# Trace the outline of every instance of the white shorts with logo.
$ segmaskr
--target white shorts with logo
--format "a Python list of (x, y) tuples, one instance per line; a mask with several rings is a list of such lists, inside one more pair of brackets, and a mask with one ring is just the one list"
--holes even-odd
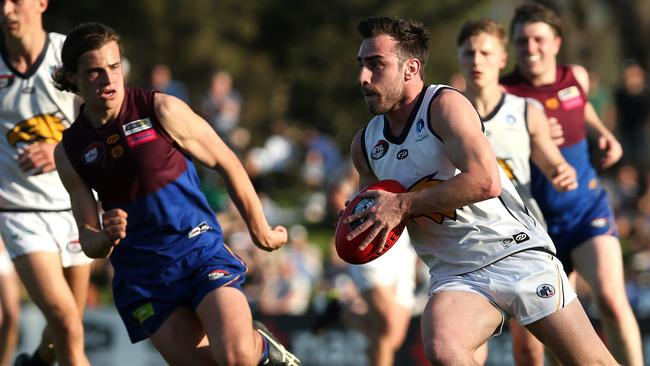
[(485, 267), (469, 273), (432, 280), (429, 295), (445, 291), (462, 291), (475, 293), (485, 298), (493, 304), (503, 315), (503, 322), (511, 316), (524, 326), (546, 317), (560, 310), (578, 297), (570, 284), (560, 261), (552, 254), (540, 250), (530, 249), (509, 256)]
[(12, 259), (34, 252), (59, 252), (63, 268), (83, 265), (93, 261), (83, 253), (79, 240), (79, 236), (76, 224), (71, 211), (62, 211), (60, 212), (0, 212), (0, 231), (8, 252)]
[(348, 271), (359, 291), (363, 292), (379, 286), (391, 286), (395, 288), (396, 302), (407, 309), (412, 309), (415, 303), (415, 296), (416, 266), (417, 255), (412, 247), (408, 231), (405, 230), (393, 247), (381, 256), (373, 261), (362, 265), (349, 265)]

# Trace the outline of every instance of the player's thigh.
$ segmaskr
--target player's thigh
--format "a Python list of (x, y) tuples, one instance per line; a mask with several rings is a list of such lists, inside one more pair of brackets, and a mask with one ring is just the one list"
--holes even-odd
[(206, 294), (199, 304), (196, 309), (196, 313), (208, 336), (212, 349), (223, 355), (225, 350), (242, 349), (255, 350), (254, 331), (252, 325), (252, 315), (246, 297), (239, 289), (225, 286), (217, 288)]
[(604, 296), (608, 298), (625, 297), (623, 264), (620, 243), (616, 237), (608, 235), (600, 235), (590, 239), (572, 251), (571, 255), (576, 269), (589, 285), (596, 296)]
[(471, 292), (450, 290), (438, 292), (431, 295), (422, 315), (422, 330), (425, 347), (441, 345), (445, 347), (458, 347), (466, 351), (474, 351), (483, 344), (494, 334), (499, 331), (504, 319), (502, 313), (489, 301), (484, 297), (476, 293)]
[(85, 307), (87, 296), (90, 277), (90, 264), (84, 264), (82, 265), (71, 266), (63, 269), (65, 278), (71, 290), (78, 308), (82, 314)]
[(411, 311), (397, 302), (397, 296), (394, 288), (390, 286), (379, 286), (366, 290), (361, 294), (368, 305), (368, 325), (371, 331), (377, 335), (389, 335), (401, 342), (405, 335), (410, 321)]
[(31, 298), (44, 313), (49, 320), (51, 316), (61, 317), (65, 315), (78, 314), (75, 300), (64, 276), (58, 252), (34, 252), (19, 257), (14, 260), (14, 265), (21, 279)]
[(596, 333), (579, 301), (575, 299), (562, 309), (542, 319), (527, 325), (526, 328), (547, 346), (564, 364), (596, 364), (601, 361), (606, 360), (613, 361), (601, 340)]
[(176, 308), (153, 334), (150, 339), (165, 361), (171, 365), (214, 365), (215, 363), (211, 355), (207, 338), (204, 329), (196, 315), (190, 308), (181, 306)]

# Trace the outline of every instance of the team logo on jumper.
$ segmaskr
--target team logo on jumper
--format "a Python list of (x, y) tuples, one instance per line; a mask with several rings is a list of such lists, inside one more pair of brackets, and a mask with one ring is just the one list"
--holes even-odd
[(211, 228), (206, 221), (202, 222), (197, 226), (193, 228), (192, 229), (188, 234), (188, 238), (192, 238), (197, 236), (207, 231), (211, 230)]
[(510, 114), (508, 114), (505, 119), (505, 122), (510, 125), (513, 125), (516, 121), (516, 117)]
[(228, 271), (224, 270), (214, 270), (208, 273), (208, 279), (212, 281), (218, 280), (218, 279), (230, 277), (231, 275)]
[(127, 123), (122, 126), (125, 136), (127, 136), (146, 130), (150, 129), (154, 126), (149, 118), (145, 118), (143, 119), (137, 120)]
[(104, 146), (102, 143), (96, 142), (87, 146), (84, 150), (82, 154), (82, 162), (86, 165), (94, 164), (96, 162), (102, 157), (104, 150)]
[(416, 123), (416, 131), (417, 135), (416, 138), (416, 142), (419, 142), (427, 138), (428, 136), (427, 132), (425, 128), (425, 122), (423, 119), (419, 119)]
[(372, 150), (371, 153), (371, 158), (375, 160), (381, 159), (387, 152), (389, 147), (388, 142), (384, 140), (379, 140), (375, 145)]
[(77, 240), (72, 240), (74, 241), (70, 241), (66, 246), (66, 250), (69, 252), (74, 253), (80, 253), (82, 250), (82, 248), (79, 241)]
[(116, 143), (119, 139), (119, 135), (117, 134), (113, 134), (109, 136), (108, 136), (105, 143), (112, 144)]
[(6, 88), (12, 85), (15, 79), (15, 76), (12, 74), (0, 74), (0, 89), (2, 88)]
[(526, 233), (522, 232), (519, 233), (514, 235), (513, 234), (513, 239), (514, 239), (517, 244), (518, 242), (518, 244), (526, 241), (530, 239), (528, 235)]
[(545, 107), (550, 110), (554, 110), (559, 108), (559, 102), (557, 98), (553, 97), (554, 98), (547, 99), (544, 103)]
[(116, 159), (121, 157), (123, 155), (124, 151), (124, 149), (122, 145), (116, 145), (118, 146), (114, 146), (111, 150), (111, 156)]
[[(429, 214), (421, 215), (411, 217), (414, 219), (422, 217), (430, 220), (435, 222), (439, 224), (443, 224), (445, 218), (451, 220), (456, 220), (457, 216), (456, 209), (442, 212), (437, 212)], [(421, 179), (408, 188), (409, 192), (417, 191), (435, 186), (443, 182), (443, 180), (433, 178), (438, 174), (436, 173)]]
[(401, 149), (397, 154), (396, 156), (398, 160), (402, 160), (409, 156), (409, 151), (406, 149)]
[(607, 226), (609, 222), (607, 218), (596, 218), (591, 221), (590, 225), (595, 228), (603, 228)]
[(152, 129), (146, 130), (130, 136), (127, 136), (127, 140), (128, 146), (132, 148), (138, 145), (157, 139), (156, 131)]
[(154, 311), (153, 304), (151, 303), (147, 303), (137, 308), (132, 314), (135, 319), (141, 324), (154, 315)]
[(7, 134), (7, 141), (14, 147), (19, 143), (32, 143), (37, 142), (58, 143), (62, 138), (62, 134), (66, 127), (63, 121), (63, 115), (58, 114), (45, 114), (37, 115), (17, 123)]
[(544, 284), (539, 286), (538, 286), (536, 290), (537, 295), (542, 298), (549, 298), (554, 296), (556, 292), (554, 287), (552, 285), (548, 284)]

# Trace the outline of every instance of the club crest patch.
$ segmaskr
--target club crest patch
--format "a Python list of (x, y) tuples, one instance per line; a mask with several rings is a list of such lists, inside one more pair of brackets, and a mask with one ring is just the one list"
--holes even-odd
[(104, 152), (104, 144), (96, 142), (87, 146), (84, 150), (81, 158), (84, 165), (90, 165), (96, 163), (102, 156)]
[(373, 160), (377, 160), (383, 158), (381, 157), (385, 156), (388, 151), (389, 147), (388, 142), (384, 140), (379, 140), (375, 145), (372, 150), (371, 153), (371, 157)]
[(555, 292), (555, 288), (552, 285), (548, 284), (545, 284), (538, 286), (536, 290), (537, 295), (542, 298), (550, 298), (554, 296), (556, 291)]

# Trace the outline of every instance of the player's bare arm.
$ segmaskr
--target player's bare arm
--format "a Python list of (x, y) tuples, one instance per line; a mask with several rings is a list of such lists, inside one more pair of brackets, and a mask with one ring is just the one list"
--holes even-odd
[[(597, 139), (599, 148), (603, 153), (601, 160), (601, 167), (608, 168), (617, 162), (623, 156), (623, 150), (620, 144), (614, 135), (609, 131), (596, 112), (591, 103), (587, 101), (585, 107), (585, 121), (588, 133), (592, 136)], [(589, 92), (589, 76), (587, 70), (583, 67), (579, 65), (570, 65), (571, 69), (574, 75), (586, 94)]]
[(403, 194), (408, 208), (408, 216), (434, 212), (440, 212), (465, 206), (477, 202), (496, 197), (500, 194), (501, 190), (500, 180), (495, 155), (487, 139), (483, 133), (479, 116), (469, 101), (458, 92), (451, 90), (444, 90), (433, 102), (430, 109), (430, 123), (433, 131), (441, 138), (447, 156), (461, 173), (440, 184), (425, 190)]
[(126, 236), (126, 212), (120, 209), (114, 209), (103, 213), (103, 227), (99, 224), (97, 203), (91, 190), (76, 172), (69, 161), (61, 144), (58, 144), (54, 152), (54, 156), (57, 166), (57, 170), (63, 184), (70, 195), (73, 214), (78, 226), (80, 243), (85, 254), (92, 258), (104, 258), (111, 254), (114, 246), (119, 244), (120, 240)]
[(189, 106), (173, 96), (157, 93), (155, 97), (156, 114), (161, 124), (183, 150), (199, 161), (207, 166), (217, 170), (222, 175), (230, 196), (247, 225), (255, 244), (261, 249), (268, 251), (276, 250), (287, 242), (287, 230), (282, 226), (270, 227), (263, 212), (261, 203), (245, 170), (235, 153), (228, 147), (207, 122), (191, 110)]
[(531, 159), (535, 164), (553, 184), (556, 190), (561, 191), (565, 191), (572, 190), (577, 188), (577, 175), (575, 170), (571, 165), (567, 163), (556, 144), (552, 140), (547, 120), (543, 110), (534, 104), (527, 104), (527, 120), (528, 128), (531, 140)]

